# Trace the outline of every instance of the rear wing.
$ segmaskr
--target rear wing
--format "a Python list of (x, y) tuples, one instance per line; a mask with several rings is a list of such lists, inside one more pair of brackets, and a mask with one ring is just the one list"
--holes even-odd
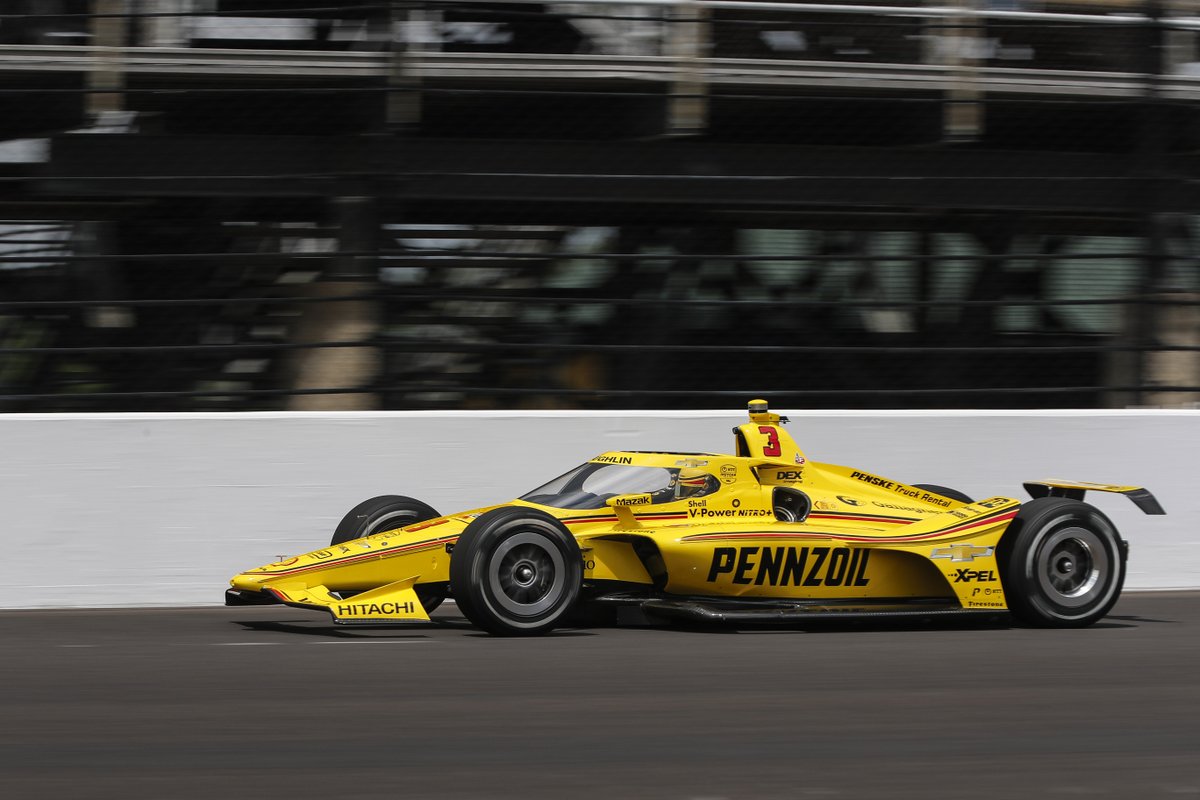
[(1149, 515), (1165, 515), (1165, 511), (1150, 491), (1142, 487), (1109, 485), (1096, 483), (1067, 481), (1051, 479), (1042, 481), (1026, 482), (1022, 485), (1033, 498), (1048, 497), (1061, 497), (1082, 500), (1088, 490), (1118, 493), (1127, 496), (1140, 510)]

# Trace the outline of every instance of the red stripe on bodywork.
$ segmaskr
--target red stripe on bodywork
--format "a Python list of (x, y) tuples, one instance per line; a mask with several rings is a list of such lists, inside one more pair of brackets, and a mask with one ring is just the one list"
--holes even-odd
[(361, 553), (323, 561), (303, 567), (267, 573), (262, 573), (272, 576), (282, 576), (293, 575), (315, 570), (328, 568), (332, 566), (343, 566), (377, 558), (382, 559), (438, 547), (448, 543), (456, 542), (458, 536), (441, 538), (436, 540), (428, 540), (401, 547), (369, 551)]
[[(685, 520), (689, 518), (686, 512), (672, 512), (670, 513), (635, 514), (635, 518), (640, 521), (660, 521), (681, 519)], [(616, 522), (618, 518), (614, 515), (602, 515), (585, 517), (563, 518), (560, 521), (567, 525), (606, 522)]]
[(829, 512), (823, 513), (817, 512), (815, 513), (810, 513), (808, 518), (861, 521), (867, 521), (897, 523), (897, 524), (918, 521), (914, 518), (909, 518), (880, 515), (868, 515), (834, 512)]
[(1012, 519), (1018, 513), (1015, 509), (1010, 512), (976, 520), (953, 527), (917, 535), (884, 537), (876, 536), (858, 536), (827, 532), (789, 532), (783, 533), (763, 531), (759, 532), (724, 533), (701, 534), (683, 537), (681, 541), (705, 541), (734, 540), (752, 538), (781, 539), (834, 539), (842, 541), (869, 542), (899, 542), (916, 541), (947, 536), (985, 525), (1003, 522)]
[(994, 517), (975, 520), (941, 532), (943, 535), (955, 533), (973, 528), (982, 525), (1011, 519), (1016, 516), (1018, 510), (1016, 510)]
[(565, 524), (591, 523), (596, 522), (617, 521), (615, 515), (606, 515), (602, 516), (577, 517), (573, 518), (563, 518), (561, 521)]

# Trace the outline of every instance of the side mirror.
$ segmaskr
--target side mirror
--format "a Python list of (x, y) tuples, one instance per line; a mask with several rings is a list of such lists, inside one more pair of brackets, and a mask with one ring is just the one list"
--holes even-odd
[(632, 510), (634, 507), (651, 505), (652, 499), (651, 494), (625, 494), (611, 497), (606, 500), (606, 505), (615, 512), (620, 527), (630, 529), (643, 527), (636, 518)]
[(612, 508), (649, 505), (652, 503), (652, 496), (649, 494), (625, 494), (612, 496), (605, 501), (607, 506)]

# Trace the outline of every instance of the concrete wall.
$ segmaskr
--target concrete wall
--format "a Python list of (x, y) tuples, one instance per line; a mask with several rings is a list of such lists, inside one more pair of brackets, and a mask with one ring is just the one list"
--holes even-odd
[[(534, 413), (502, 412), (286, 413), (179, 415), (0, 415), (0, 607), (140, 605), (199, 605), (219, 603), (232, 573), (325, 544), (342, 514), (362, 499), (384, 493), (410, 494), (446, 513), (509, 499), (607, 449), (665, 449), (730, 452), (730, 428), (745, 419), (743, 411), (725, 412)], [(898, 480), (949, 485), (977, 497), (1003, 493), (1022, 498), (1021, 480), (1053, 477), (1148, 486), (1159, 497), (1169, 516), (1145, 517), (1123, 497), (1093, 493), (1088, 497), (1110, 515), (1133, 546), (1127, 589), (1200, 588), (1200, 495), (1196, 465), (1200, 444), (1200, 411), (1062, 412), (791, 412), (790, 430), (811, 460), (858, 466)]]

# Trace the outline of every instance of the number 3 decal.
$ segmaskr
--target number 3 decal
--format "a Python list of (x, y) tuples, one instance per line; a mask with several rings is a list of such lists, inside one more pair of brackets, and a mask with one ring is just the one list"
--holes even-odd
[(766, 457), (779, 457), (782, 453), (777, 431), (773, 426), (759, 426), (759, 432), (767, 436), (767, 442), (763, 448), (763, 455)]

